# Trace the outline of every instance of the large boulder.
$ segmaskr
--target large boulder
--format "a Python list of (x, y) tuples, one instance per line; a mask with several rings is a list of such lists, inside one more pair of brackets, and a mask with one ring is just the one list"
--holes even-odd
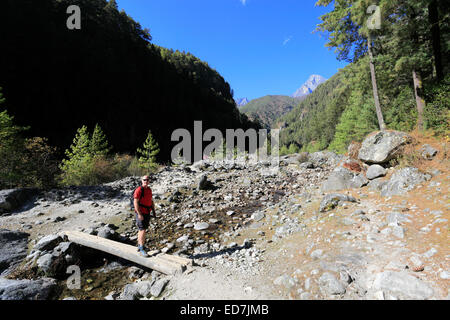
[(319, 279), (319, 285), (320, 287), (326, 294), (331, 295), (338, 295), (345, 294), (346, 290), (346, 289), (343, 283), (337, 279), (334, 275), (328, 272), (325, 272)]
[(321, 188), (322, 192), (335, 191), (346, 189), (356, 188), (360, 188), (365, 185), (369, 182), (362, 173), (353, 171), (342, 166), (338, 166), (332, 171), (327, 180), (323, 183)]
[(315, 167), (321, 167), (325, 165), (333, 166), (339, 163), (339, 161), (342, 161), (344, 157), (333, 152), (329, 151), (320, 151), (309, 154), (308, 159), (308, 161), (312, 163)]
[(434, 292), (432, 288), (428, 284), (409, 274), (405, 272), (384, 271), (384, 272), (378, 274), (373, 284), (373, 289), (378, 290), (387, 291), (399, 296), (399, 298), (408, 299), (418, 299), (422, 300), (426, 299), (431, 298)]
[(371, 134), (364, 139), (358, 154), (358, 158), (366, 163), (377, 164), (385, 163), (392, 159), (399, 153), (401, 147), (406, 144), (412, 142), (412, 137), (403, 132), (390, 130), (388, 131), (379, 131)]
[(27, 242), (29, 234), (23, 232), (6, 230), (7, 229), (0, 229), (0, 273), (3, 277), (8, 274), (26, 257), (27, 253)]
[(366, 174), (367, 179), (372, 180), (376, 178), (381, 177), (386, 175), (386, 169), (381, 166), (377, 164), (370, 165), (367, 171)]
[(418, 184), (426, 181), (431, 179), (431, 175), (420, 172), (417, 168), (411, 167), (406, 167), (395, 172), (391, 177), (388, 182), (382, 185), (381, 190), (381, 196), (386, 196), (401, 195), (411, 190)]
[(9, 213), (14, 210), (21, 207), (27, 201), (33, 196), (37, 194), (38, 190), (31, 188), (22, 188), (20, 189), (14, 189), (0, 190), (0, 215), (5, 213)]
[(0, 278), (0, 300), (44, 300), (48, 299), (53, 290), (56, 286), (56, 280), (49, 278), (43, 278), (36, 280), (15, 280)]
[(357, 202), (357, 201), (355, 197), (343, 194), (332, 193), (334, 194), (327, 194), (327, 195), (323, 197), (322, 202), (321, 200), (319, 211), (323, 212), (331, 210), (337, 206), (341, 203), (345, 201), (352, 202)]

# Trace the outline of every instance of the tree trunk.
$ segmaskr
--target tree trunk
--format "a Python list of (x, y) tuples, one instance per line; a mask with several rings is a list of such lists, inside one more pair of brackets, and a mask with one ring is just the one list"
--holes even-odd
[(437, 5), (437, 0), (432, 0), (428, 6), (429, 17), (429, 22), (431, 26), (431, 34), (433, 51), (434, 59), (435, 64), (436, 76), (439, 81), (442, 80), (443, 76), (442, 58), (441, 51), (440, 35), (439, 18), (438, 10)]
[(371, 39), (369, 36), (368, 43), (368, 49), (370, 61), (371, 80), (372, 82), (373, 92), (375, 104), (376, 112), (380, 129), (382, 131), (386, 130), (386, 128), (383, 117), (380, 104), (379, 99), (377, 84), (375, 72), (375, 69), (373, 61), (372, 48), (371, 43)]
[(423, 129), (423, 113), (425, 106), (425, 102), (422, 96), (422, 80), (420, 75), (414, 70), (412, 71), (414, 86), (414, 93), (415, 93), (417, 109), (418, 113), (417, 126), (420, 131), (424, 130)]

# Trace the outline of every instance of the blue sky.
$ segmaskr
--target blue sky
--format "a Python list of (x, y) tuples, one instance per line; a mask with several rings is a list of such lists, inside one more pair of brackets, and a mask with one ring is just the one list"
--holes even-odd
[(304, 83), (310, 74), (320, 74), (328, 79), (346, 64), (336, 60), (335, 53), (324, 46), (326, 41), (325, 36), (312, 32), (320, 21), (317, 17), (332, 9), (314, 6), (316, 0), (117, 0), (119, 8), (124, 10), (145, 28), (149, 28), (155, 44), (168, 48), (189, 52), (206, 62), (220, 73), (233, 89), (235, 98), (245, 97), (252, 99), (271, 94), (290, 95)]

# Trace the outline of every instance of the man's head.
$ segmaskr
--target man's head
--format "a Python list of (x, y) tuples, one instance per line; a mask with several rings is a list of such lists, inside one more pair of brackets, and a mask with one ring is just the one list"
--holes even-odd
[(149, 186), (150, 178), (148, 175), (146, 175), (142, 177), (141, 180), (143, 186), (146, 187), (144, 186)]

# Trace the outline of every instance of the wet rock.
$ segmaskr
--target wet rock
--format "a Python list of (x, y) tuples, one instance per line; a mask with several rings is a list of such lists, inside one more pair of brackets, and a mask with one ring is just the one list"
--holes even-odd
[(418, 299), (423, 300), (432, 297), (433, 293), (433, 289), (427, 284), (421, 280), (404, 272), (384, 271), (376, 276), (373, 286), (374, 290), (382, 290), (391, 292), (395, 295), (399, 295), (407, 299)]
[(56, 287), (56, 280), (49, 278), (43, 278), (36, 280), (13, 280), (2, 278), (0, 278), (0, 300), (46, 300)]
[(367, 163), (373, 163), (378, 164), (387, 162), (393, 158), (398, 154), (400, 147), (411, 142), (412, 138), (406, 133), (398, 131), (389, 130), (387, 131), (378, 131), (367, 136), (362, 143), (361, 147), (358, 154), (358, 158)]
[(0, 274), (5, 275), (9, 274), (27, 255), (27, 242), (29, 234), (23, 232), (6, 230), (7, 229), (0, 229)]
[(426, 181), (432, 178), (429, 174), (420, 173), (417, 168), (411, 167), (407, 167), (397, 171), (393, 174), (388, 182), (382, 186), (381, 191), (381, 196), (386, 196), (401, 195), (411, 190), (418, 184)]
[(341, 201), (356, 202), (357, 200), (353, 197), (348, 195), (342, 194), (332, 193), (334, 194), (329, 194), (323, 197), (322, 202), (321, 200), (319, 211), (322, 212), (328, 211), (334, 209)]
[(377, 164), (376, 164), (369, 166), (369, 167), (366, 173), (366, 175), (367, 179), (372, 180), (376, 178), (381, 177), (386, 175), (386, 169), (381, 166)]
[(30, 198), (38, 193), (38, 189), (26, 188), (22, 188), (20, 189), (14, 189), (0, 190), (0, 215), (5, 213), (10, 212), (24, 205)]

